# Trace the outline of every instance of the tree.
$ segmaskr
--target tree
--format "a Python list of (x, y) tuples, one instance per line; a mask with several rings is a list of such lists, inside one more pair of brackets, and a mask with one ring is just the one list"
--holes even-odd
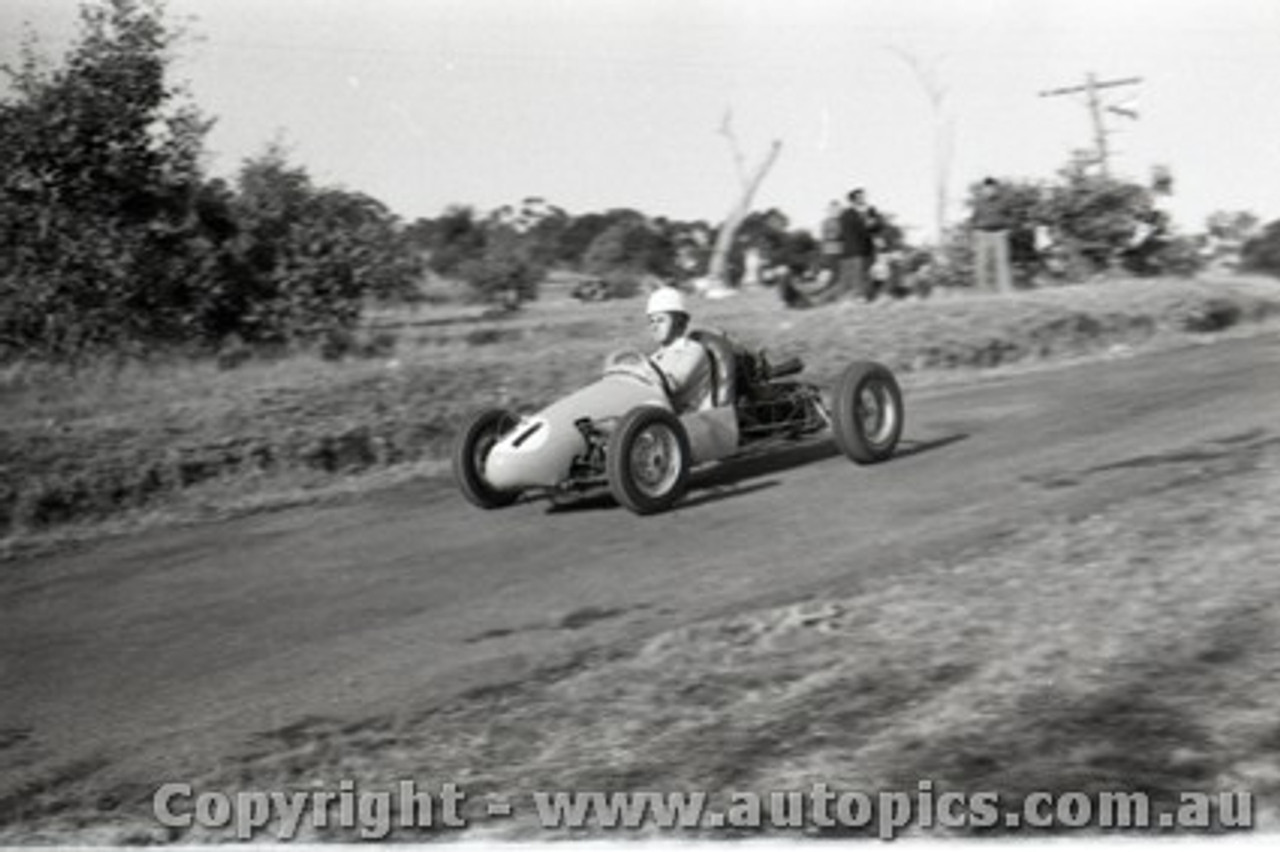
[(1241, 267), (1248, 271), (1262, 272), (1280, 276), (1280, 219), (1268, 224), (1255, 236), (1246, 242), (1242, 250)]
[(81, 7), (80, 34), (61, 67), (53, 69), (39, 56), (34, 39), (25, 43), (19, 67), (4, 67), (14, 95), (0, 103), (0, 232), (0, 336), (28, 353), (73, 358), (85, 350), (179, 338), (187, 331), (194, 292), (190, 274), (202, 268), (214, 239), (196, 206), (201, 184), (199, 157), (209, 125), (166, 78), (174, 37), (166, 27), (159, 3), (140, 0), (104, 0)]
[(1113, 265), (1139, 234), (1140, 224), (1151, 218), (1153, 207), (1150, 191), (1146, 187), (1107, 176), (1088, 173), (1085, 168), (1068, 168), (1063, 173), (1063, 181), (1051, 188), (1041, 211), (1041, 218), (1054, 228), (1073, 254), (1084, 259), (1094, 272), (1105, 270)]
[(726, 266), (727, 280), (737, 285), (762, 283), (750, 277), (761, 272), (763, 266), (771, 266), (784, 261), (780, 259), (788, 240), (788, 218), (775, 208), (765, 211), (752, 211), (741, 219), (729, 251)]
[(732, 114), (727, 112), (719, 130), (720, 134), (725, 136), (730, 146), (740, 182), (740, 193), (718, 231), (711, 255), (707, 275), (708, 282), (713, 290), (722, 290), (728, 287), (731, 276), (731, 255), (737, 231), (750, 212), (753, 199), (760, 186), (780, 154), (782, 144), (780, 140), (773, 141), (767, 154), (752, 172), (748, 173), (737, 137), (732, 127)]
[(606, 215), (612, 221), (592, 242), (584, 254), (581, 265), (584, 272), (604, 278), (609, 284), (614, 295), (625, 295), (637, 291), (646, 276), (670, 277), (676, 272), (676, 252), (674, 240), (667, 229), (634, 210), (616, 210)]
[(537, 255), (533, 242), (509, 225), (495, 225), (486, 230), (485, 247), (483, 253), (460, 264), (457, 272), (476, 292), (480, 297), (488, 301), (501, 301), (513, 305), (536, 298), (539, 284), (545, 276), (547, 268)]
[[(314, 186), (305, 169), (290, 164), (282, 147), (274, 143), (261, 155), (243, 163), (232, 207), (239, 232), (210, 305), (219, 317), (231, 317), (234, 330), (246, 339), (276, 342), (313, 339), (355, 325), (366, 297), (390, 299), (407, 295), (421, 272), (420, 263), (394, 216), (380, 202), (360, 193)], [(228, 332), (221, 326), (212, 332), (219, 335)]]
[(428, 267), (439, 275), (452, 275), (465, 263), (479, 258), (483, 254), (486, 243), (485, 229), (472, 208), (464, 206), (451, 206), (438, 218), (429, 222), (421, 219), (414, 227), (414, 233), (429, 255)]
[(314, 186), (304, 170), (288, 163), (279, 145), (243, 165), (234, 189), (222, 180), (207, 180), (200, 167), (204, 137), (211, 124), (166, 77), (176, 39), (166, 27), (160, 0), (94, 0), (81, 7), (81, 34), (59, 68), (48, 67), (28, 41), (18, 68), (6, 68), (14, 95), (0, 104), (0, 337), (6, 349), (43, 357), (76, 358), (101, 349), (128, 354), (171, 345), (214, 347), (233, 333), (247, 341), (305, 341), (355, 323), (365, 298), (396, 298), (409, 294), (420, 271), (418, 258), (399, 223), (380, 202), (359, 193)]
[[(1012, 179), (1001, 180), (1002, 191), (995, 200), (1010, 228), (1011, 261), (1025, 281), (1041, 275), (1077, 282), (1105, 270), (1122, 269), (1135, 275), (1193, 275), (1202, 264), (1190, 240), (1172, 233), (1166, 214), (1158, 208), (1152, 190), (1140, 184), (1092, 173), (1087, 162), (1077, 160), (1060, 171), (1056, 180), (1043, 183)], [(926, 276), (934, 286), (966, 286), (972, 283), (972, 250), (968, 232), (955, 228), (943, 242)], [(1036, 232), (1049, 236), (1051, 245), (1043, 246)], [(977, 183), (970, 188), (970, 205), (976, 201)]]
[(522, 222), (526, 239), (530, 242), (530, 256), (541, 265), (549, 268), (559, 262), (563, 235), (571, 225), (572, 219), (567, 212), (557, 206), (544, 204), (532, 215), (527, 215)]
[(428, 267), (435, 273), (460, 279), (469, 285), (480, 300), (515, 303), (536, 298), (539, 284), (562, 252), (565, 234), (573, 229), (573, 224), (565, 212), (538, 199), (525, 199), (519, 207), (504, 205), (482, 217), (471, 207), (451, 206), (438, 218), (429, 222), (421, 219), (413, 228), (415, 239), (429, 254)]
[(1239, 244), (1245, 242), (1258, 234), (1261, 221), (1257, 215), (1249, 211), (1238, 210), (1234, 211), (1219, 211), (1213, 213), (1206, 219), (1206, 233), (1216, 239)]
[(592, 243), (610, 224), (609, 218), (601, 213), (588, 213), (584, 215), (574, 217), (560, 233), (558, 241), (556, 259), (571, 266), (579, 266)]

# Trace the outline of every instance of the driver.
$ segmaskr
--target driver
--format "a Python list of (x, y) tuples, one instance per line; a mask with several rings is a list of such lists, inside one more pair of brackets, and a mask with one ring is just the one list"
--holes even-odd
[(679, 414), (708, 407), (711, 403), (712, 367), (709, 356), (703, 346), (688, 336), (690, 317), (683, 294), (674, 288), (665, 286), (657, 289), (650, 295), (647, 306), (648, 321), (651, 334), (661, 348), (651, 357), (652, 364), (663, 374), (664, 383), (675, 412)]

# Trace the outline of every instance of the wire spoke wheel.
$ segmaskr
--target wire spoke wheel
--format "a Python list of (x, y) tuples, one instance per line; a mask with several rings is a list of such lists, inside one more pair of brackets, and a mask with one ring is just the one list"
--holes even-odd
[(629, 461), (636, 486), (643, 493), (651, 497), (658, 497), (670, 490), (679, 474), (681, 462), (681, 451), (674, 433), (668, 425), (656, 423), (640, 432), (632, 446)]
[(668, 509), (678, 501), (686, 489), (691, 460), (688, 437), (679, 419), (670, 410), (654, 407), (642, 407), (627, 414), (612, 434), (606, 456), (606, 468), (611, 492), (621, 505), (638, 514), (650, 514)]

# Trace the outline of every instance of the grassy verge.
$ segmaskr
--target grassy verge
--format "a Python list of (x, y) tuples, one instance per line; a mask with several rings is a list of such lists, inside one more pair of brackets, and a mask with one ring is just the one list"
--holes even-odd
[[(536, 407), (593, 378), (606, 352), (624, 345), (648, 348), (636, 300), (603, 304), (545, 303), (508, 318), (430, 324), (423, 313), (401, 327), (394, 352), (385, 358), (334, 363), (307, 356), (222, 370), (210, 362), (91, 368), (75, 373), (35, 366), (10, 367), (0, 378), (0, 547), (13, 548), (63, 530), (128, 518), (130, 523), (269, 504), (439, 470), (454, 430), (468, 412), (485, 405)], [(829, 382), (851, 358), (875, 358), (905, 374), (1056, 359), (1252, 326), (1280, 315), (1280, 287), (1266, 280), (1116, 282), (999, 297), (969, 296), (871, 305), (842, 304), (801, 312), (783, 311), (772, 293), (756, 293), (723, 302), (697, 304), (697, 323), (727, 328), (742, 340), (805, 358), (812, 379)]]

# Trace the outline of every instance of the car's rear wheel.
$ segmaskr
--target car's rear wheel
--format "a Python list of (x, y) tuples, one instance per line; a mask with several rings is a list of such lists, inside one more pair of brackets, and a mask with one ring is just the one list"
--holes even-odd
[(617, 501), (632, 512), (643, 515), (666, 511), (685, 494), (691, 462), (689, 442), (684, 427), (673, 413), (657, 407), (642, 407), (625, 416), (612, 434), (607, 451), (607, 471), (610, 490)]
[(488, 409), (477, 414), (465, 425), (456, 442), (452, 460), (454, 478), (464, 497), (475, 506), (486, 509), (494, 509), (510, 505), (519, 497), (518, 492), (502, 491), (495, 488), (485, 479), (484, 473), (487, 457), (503, 435), (516, 426), (518, 419), (512, 412), (502, 409)]
[(836, 387), (833, 409), (833, 425), (836, 444), (851, 460), (860, 464), (870, 464), (885, 460), (893, 454), (901, 434), (905, 418), (900, 389), (894, 375), (883, 365), (873, 362), (855, 362), (844, 371)]

